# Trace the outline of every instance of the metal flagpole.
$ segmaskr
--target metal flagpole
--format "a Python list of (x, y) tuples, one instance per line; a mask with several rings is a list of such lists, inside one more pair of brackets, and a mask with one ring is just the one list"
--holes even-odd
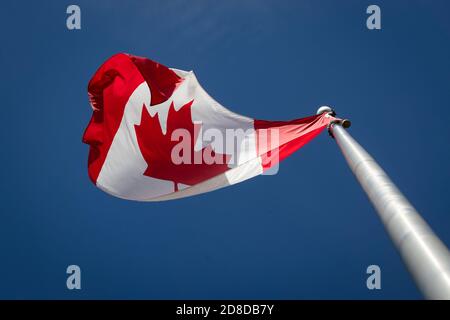
[[(354, 175), (361, 185), (375, 208), (395, 246), (399, 252), (406, 266), (423, 295), (428, 299), (450, 299), (450, 254), (447, 248), (383, 170), (361, 145), (356, 142), (345, 129), (351, 125), (349, 120), (331, 122), (329, 129), (330, 134), (334, 137)], [(325, 106), (318, 109), (317, 114), (327, 112), (333, 115), (336, 113), (330, 108)]]

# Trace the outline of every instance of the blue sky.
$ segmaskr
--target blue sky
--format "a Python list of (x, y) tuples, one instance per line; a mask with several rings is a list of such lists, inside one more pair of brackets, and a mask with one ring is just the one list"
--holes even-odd
[[(82, 133), (91, 115), (86, 92), (87, 83), (99, 65), (110, 56), (121, 51), (148, 57), (171, 67), (194, 71), (204, 87), (214, 98), (237, 113), (261, 119), (286, 120), (313, 114), (321, 104), (333, 105), (340, 116), (352, 119), (351, 134), (374, 156), (447, 245), (450, 245), (449, 142), (450, 24), (447, 14), (450, 7), (447, 1), (221, 1), (75, 1), (82, 11), (81, 31), (68, 31), (66, 25), (67, 1), (11, 1), (0, 4), (2, 121), (1, 132), (0, 298), (105, 298), (196, 299), (421, 299), (376, 214), (348, 168), (334, 141), (325, 133), (283, 162), (276, 176), (262, 176), (216, 192), (172, 202), (142, 203), (118, 200), (94, 188), (87, 175), (88, 146), (81, 143)], [(69, 291), (66, 287), (66, 266), (77, 263), (82, 269), (82, 290)], [(366, 7), (372, 3), (381, 6), (382, 30), (372, 32), (366, 28)], [(366, 268), (373, 263), (381, 267), (382, 290), (370, 291), (366, 288)]]

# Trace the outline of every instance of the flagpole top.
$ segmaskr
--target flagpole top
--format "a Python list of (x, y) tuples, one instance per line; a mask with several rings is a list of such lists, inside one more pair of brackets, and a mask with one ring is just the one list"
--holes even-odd
[[(329, 123), (328, 128), (328, 132), (331, 137), (334, 138), (332, 130), (333, 126), (333, 125), (337, 124), (341, 126), (346, 129), (350, 127), (351, 125), (351, 121), (347, 119), (337, 119), (335, 118), (335, 120), (333, 120)], [(316, 112), (316, 115), (324, 114), (325, 113), (330, 116), (335, 117), (336, 115), (336, 113), (334, 109), (329, 106), (324, 105), (318, 108)]]
[(323, 106), (319, 107), (316, 113), (317, 115), (325, 113), (332, 113), (330, 114), (334, 115), (336, 114), (334, 110), (330, 107), (328, 106)]
[[(316, 115), (326, 113), (334, 117), (335, 115), (336, 117), (336, 113), (334, 109), (330, 107), (325, 105), (318, 108)], [(341, 126), (345, 128), (349, 128), (351, 125), (351, 121), (347, 119), (340, 119), (332, 122), (331, 125), (337, 123), (341, 125)]]

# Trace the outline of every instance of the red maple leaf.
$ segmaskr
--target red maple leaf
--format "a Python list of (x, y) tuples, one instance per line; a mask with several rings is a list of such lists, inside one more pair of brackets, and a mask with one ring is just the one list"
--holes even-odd
[[(167, 118), (166, 133), (163, 135), (157, 114), (152, 118), (144, 104), (143, 108), (140, 125), (135, 125), (138, 144), (142, 154), (148, 166), (143, 175), (164, 180), (174, 181), (174, 191), (178, 191), (178, 182), (187, 185), (192, 185), (204, 181), (228, 170), (228, 163), (231, 157), (229, 155), (215, 154), (210, 145), (198, 151), (194, 151), (194, 145), (199, 133), (201, 125), (192, 123), (191, 112), (192, 100), (176, 111), (172, 102), (170, 105)], [(171, 141), (172, 131), (181, 128), (187, 130), (190, 134), (190, 147), (191, 161), (188, 163), (175, 164), (171, 158), (172, 150), (180, 141)], [(220, 163), (207, 164), (202, 160), (200, 164), (194, 163), (194, 159), (202, 159), (205, 151), (209, 153), (213, 157), (221, 159)]]

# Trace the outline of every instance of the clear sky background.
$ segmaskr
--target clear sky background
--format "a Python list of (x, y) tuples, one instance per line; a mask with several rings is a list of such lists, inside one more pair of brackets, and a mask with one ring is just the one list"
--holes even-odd
[[(88, 147), (80, 141), (91, 114), (86, 87), (90, 78), (103, 61), (119, 51), (145, 56), (171, 67), (195, 71), (200, 82), (211, 95), (234, 112), (259, 119), (286, 120), (314, 114), (319, 105), (332, 104), (340, 116), (352, 119), (351, 134), (374, 156), (447, 245), (450, 245), (449, 143), (450, 131), (450, 26), (448, 1), (223, 1), (2, 1), (0, 5), (1, 107), (0, 298), (57, 298), (242, 299), (417, 299), (421, 297), (391, 243), (379, 219), (346, 164), (338, 148), (326, 132), (283, 162), (276, 176), (262, 176), (219, 191), (173, 202), (143, 203), (120, 200), (98, 190), (87, 176)], [(66, 289), (66, 267), (72, 263), (82, 267), (82, 289), (70, 291)], [(382, 31), (371, 31), (366, 28), (366, 7), (372, 3), (381, 6)], [(382, 290), (370, 291), (366, 288), (366, 268), (373, 263), (381, 267)], [(66, 30), (66, 8), (70, 3), (81, 6), (81, 31)]]

